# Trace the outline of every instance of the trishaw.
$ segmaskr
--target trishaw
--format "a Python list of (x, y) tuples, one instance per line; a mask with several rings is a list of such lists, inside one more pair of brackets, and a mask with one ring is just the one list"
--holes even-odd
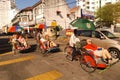
[[(107, 64), (105, 60), (101, 57), (95, 55), (94, 52), (90, 51), (88, 51), (82, 47), (86, 44), (86, 41), (84, 40), (79, 43), (78, 42), (77, 45), (79, 44), (79, 47), (77, 46), (76, 47), (77, 52), (76, 50), (77, 53), (76, 58), (80, 63), (81, 67), (84, 71), (91, 73), (94, 72), (97, 68), (104, 69), (108, 67), (106, 66), (111, 66)], [(72, 60), (72, 55), (71, 51), (72, 51), (71, 47), (67, 44), (68, 45), (64, 48), (64, 52), (66, 55), (66, 59), (68, 60)], [(119, 61), (119, 60), (115, 62), (111, 64), (111, 65)]]
[(44, 54), (42, 55), (47, 55), (47, 53), (53, 53), (61, 51), (60, 50), (59, 46), (57, 46), (50, 48), (46, 45), (40, 40), (39, 43), (39, 47), (40, 53)]

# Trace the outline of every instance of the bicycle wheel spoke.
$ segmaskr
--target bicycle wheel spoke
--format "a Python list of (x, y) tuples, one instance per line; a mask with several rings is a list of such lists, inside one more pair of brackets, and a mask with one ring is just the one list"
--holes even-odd
[(93, 57), (92, 56), (88, 54), (85, 54), (81, 57), (80, 64), (83, 70), (85, 70), (87, 72), (94, 72), (95, 71), (97, 66), (95, 61)]

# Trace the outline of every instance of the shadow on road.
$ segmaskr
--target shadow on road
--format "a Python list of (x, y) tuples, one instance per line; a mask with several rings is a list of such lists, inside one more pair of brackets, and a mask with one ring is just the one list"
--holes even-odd
[(10, 43), (7, 42), (9, 42), (9, 38), (0, 38), (0, 54), (12, 51), (12, 47)]

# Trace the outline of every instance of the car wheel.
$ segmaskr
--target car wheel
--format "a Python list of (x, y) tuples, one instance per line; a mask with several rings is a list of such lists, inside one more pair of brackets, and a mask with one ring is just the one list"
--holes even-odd
[(116, 59), (119, 58), (120, 60), (120, 51), (116, 49), (110, 49), (109, 52), (110, 52), (112, 57)]

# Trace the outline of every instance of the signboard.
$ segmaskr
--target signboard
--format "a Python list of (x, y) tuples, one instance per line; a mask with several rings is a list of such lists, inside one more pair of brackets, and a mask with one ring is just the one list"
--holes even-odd
[(74, 30), (72, 29), (66, 29), (66, 36), (71, 36), (72, 35)]
[(82, 16), (90, 17), (92, 20), (94, 17), (94, 12), (90, 11), (84, 9), (84, 11), (82, 8), (81, 13)]

